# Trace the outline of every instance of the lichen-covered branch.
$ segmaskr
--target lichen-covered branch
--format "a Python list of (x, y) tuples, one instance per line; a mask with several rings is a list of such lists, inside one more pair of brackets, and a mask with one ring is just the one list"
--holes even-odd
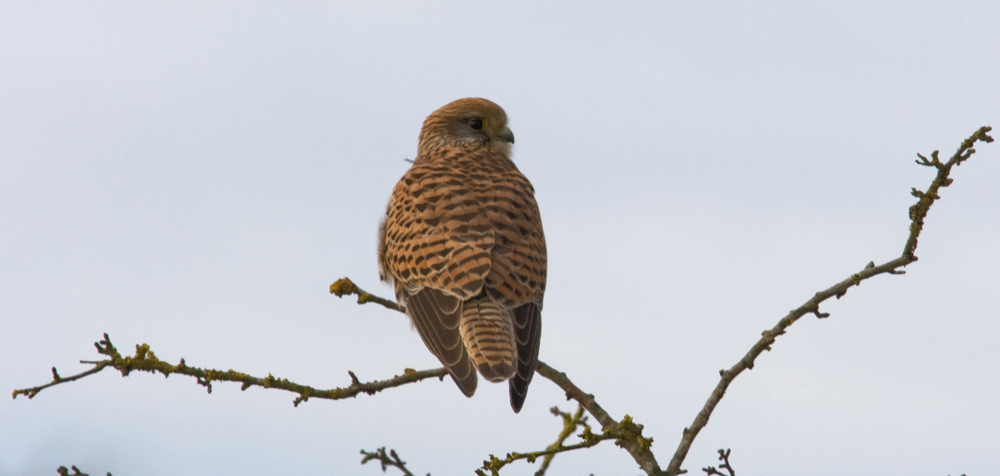
[[(554, 415), (563, 417), (563, 428), (560, 432), (555, 443), (549, 446), (544, 450), (524, 453), (514, 452), (508, 453), (503, 459), (491, 454), (482, 467), (473, 471), (480, 476), (486, 476), (486, 470), (493, 476), (499, 476), (499, 470), (508, 464), (523, 459), (530, 463), (535, 462), (539, 457), (543, 457), (543, 461), (535, 476), (544, 476), (554, 456), (560, 453), (594, 446), (605, 440), (620, 438), (620, 435), (605, 433), (599, 435), (592, 432), (590, 426), (586, 423), (587, 418), (584, 414), (584, 409), (581, 404), (575, 413), (561, 412), (556, 406), (550, 410)], [(373, 452), (361, 450), (363, 457), (361, 464), (365, 464), (370, 461), (379, 461), (384, 473), (388, 467), (395, 467), (401, 470), (405, 476), (413, 476), (393, 449), (388, 452), (382, 447)], [(578, 435), (581, 439), (580, 443), (566, 445), (565, 440), (575, 432), (579, 426), (584, 426), (584, 431)]]
[(212, 387), (212, 383), (217, 381), (242, 382), (242, 391), (254, 386), (284, 390), (299, 394), (293, 402), (295, 406), (311, 398), (336, 400), (354, 397), (360, 393), (372, 395), (382, 390), (431, 378), (443, 379), (447, 372), (442, 368), (419, 371), (404, 369), (403, 374), (390, 379), (361, 383), (353, 372), (348, 372), (352, 383), (347, 387), (324, 390), (296, 383), (270, 375), (262, 378), (231, 370), (223, 371), (188, 366), (183, 358), (175, 365), (158, 359), (147, 344), (136, 345), (136, 353), (132, 356), (122, 356), (111, 343), (108, 335), (104, 334), (104, 339), (95, 344), (99, 353), (109, 358), (99, 361), (81, 361), (81, 363), (93, 364), (92, 368), (79, 374), (62, 378), (53, 367), (53, 380), (47, 384), (13, 391), (13, 398), (22, 395), (32, 398), (45, 388), (79, 379), (99, 372), (109, 367), (116, 368), (124, 377), (135, 371), (140, 371), (163, 374), (166, 378), (173, 374), (187, 375), (196, 378), (198, 384), (206, 387), (210, 394)]
[[(568, 412), (562, 412), (558, 407), (554, 406), (549, 410), (553, 415), (561, 417), (563, 421), (563, 428), (560, 432), (555, 442), (546, 449), (553, 450), (564, 447), (565, 442), (568, 437), (575, 433), (578, 427), (582, 426), (587, 429), (590, 428), (586, 421), (587, 417), (584, 413), (584, 407), (578, 404), (577, 410), (572, 415)], [(545, 455), (541, 464), (535, 474), (535, 476), (544, 476), (556, 453)]]
[(583, 440), (579, 443), (568, 445), (559, 445), (555, 447), (551, 446), (545, 450), (524, 453), (514, 452), (508, 453), (505, 458), (498, 458), (491, 454), (489, 460), (484, 461), (483, 466), (479, 469), (474, 470), (477, 476), (486, 476), (486, 470), (492, 476), (499, 476), (499, 470), (506, 465), (514, 462), (523, 459), (530, 463), (535, 462), (539, 456), (549, 458), (556, 454), (594, 446), (605, 440), (614, 439), (618, 439), (619, 435), (608, 433), (598, 434), (594, 434), (589, 427), (585, 427), (584, 431), (578, 436)]
[[(488, 470), (492, 476), (499, 476), (499, 470), (508, 464), (523, 459), (530, 463), (535, 462), (538, 457), (543, 457), (543, 461), (535, 476), (544, 476), (554, 456), (560, 453), (594, 446), (605, 440), (612, 439), (617, 439), (619, 435), (605, 433), (598, 435), (592, 432), (584, 414), (584, 409), (581, 404), (575, 413), (562, 412), (556, 407), (551, 408), (551, 412), (557, 416), (561, 416), (563, 420), (563, 427), (555, 443), (549, 446), (544, 450), (525, 453), (513, 452), (507, 454), (505, 458), (498, 458), (494, 455), (489, 455), (489, 460), (484, 461), (483, 466), (474, 472), (480, 476), (485, 476)], [(577, 436), (582, 439), (580, 443), (565, 445), (565, 440), (574, 433), (579, 426), (584, 426), (583, 432)]]
[(382, 447), (373, 452), (368, 452), (362, 449), (360, 452), (363, 456), (361, 463), (363, 465), (370, 461), (379, 461), (384, 474), (388, 467), (395, 467), (400, 470), (406, 476), (415, 476), (412, 472), (408, 470), (405, 462), (401, 460), (394, 449), (390, 449), (387, 455), (386, 447)]
[(345, 277), (336, 281), (330, 285), (330, 293), (340, 297), (347, 295), (358, 295), (357, 304), (365, 304), (369, 302), (373, 302), (381, 305), (389, 309), (404, 313), (406, 308), (395, 302), (369, 293), (356, 286), (349, 278)]
[(616, 440), (616, 444), (626, 450), (648, 475), (658, 475), (662, 473), (658, 464), (651, 450), (653, 439), (642, 436), (643, 426), (634, 423), (629, 415), (625, 416), (621, 422), (615, 421), (596, 401), (593, 394), (587, 394), (578, 387), (563, 373), (538, 360), (536, 370), (538, 374), (552, 381), (564, 391), (568, 399), (577, 400), (602, 426), (603, 434), (620, 435)]
[(993, 129), (988, 126), (983, 126), (962, 142), (959, 148), (947, 162), (941, 163), (938, 157), (938, 151), (934, 151), (931, 155), (931, 161), (918, 153), (917, 164), (937, 168), (937, 174), (925, 193), (913, 188), (911, 194), (918, 198), (918, 202), (909, 208), (909, 215), (911, 220), (909, 236), (905, 244), (902, 255), (916, 261), (915, 252), (919, 235), (923, 229), (925, 217), (934, 201), (940, 198), (938, 193), (941, 188), (949, 186), (954, 181), (949, 176), (953, 166), (959, 166), (977, 151), (973, 148), (977, 142), (993, 143), (993, 138), (987, 134)]
[(763, 332), (762, 337), (737, 363), (727, 370), (720, 370), (720, 381), (691, 425), (683, 430), (681, 441), (667, 468), (668, 475), (682, 474), (681, 466), (695, 438), (708, 422), (709, 418), (730, 384), (742, 371), (753, 368), (755, 360), (764, 350), (769, 350), (777, 337), (785, 333), (786, 329), (804, 315), (813, 314), (822, 319), (830, 315), (819, 311), (819, 304), (831, 297), (841, 298), (853, 286), (858, 286), (863, 281), (879, 274), (903, 274), (900, 268), (917, 260), (915, 253), (918, 238), (931, 205), (939, 198), (938, 192), (940, 188), (949, 186), (953, 180), (949, 177), (952, 167), (966, 161), (976, 150), (972, 147), (977, 141), (988, 142), (994, 141), (987, 133), (992, 129), (985, 125), (963, 142), (956, 153), (945, 163), (940, 162), (937, 150), (932, 155), (931, 161), (918, 154), (918, 164), (937, 168), (937, 174), (925, 193), (914, 188), (912, 194), (919, 199), (909, 210), (911, 222), (909, 235), (901, 256), (878, 266), (871, 262), (861, 270), (831, 287), (817, 293), (798, 308), (792, 310), (772, 328)]

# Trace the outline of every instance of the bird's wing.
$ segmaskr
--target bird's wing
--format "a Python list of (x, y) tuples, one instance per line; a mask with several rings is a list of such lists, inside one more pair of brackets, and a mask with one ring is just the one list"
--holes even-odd
[(528, 388), (533, 376), (537, 362), (541, 332), (541, 319), (540, 306), (532, 302), (513, 309), (513, 316), (514, 332), (517, 348), (517, 367), (515, 375), (509, 381), (510, 403), (515, 413), (519, 412), (525, 400)]
[(412, 294), (404, 289), (406, 310), (426, 346), (441, 362), (446, 368), (454, 381), (465, 395), (471, 397), (475, 392), (477, 385), (476, 371), (463, 343), (459, 325), (463, 309), (461, 300), (435, 289), (426, 287)]

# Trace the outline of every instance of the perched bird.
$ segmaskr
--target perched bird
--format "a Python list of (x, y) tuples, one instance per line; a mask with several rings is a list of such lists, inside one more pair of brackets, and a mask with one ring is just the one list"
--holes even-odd
[(420, 132), (417, 157), (395, 187), (380, 229), (378, 250), (381, 279), (393, 285), (398, 302), (406, 307), (406, 312), (428, 349), (440, 360), (463, 393), (471, 398), (477, 387), (477, 371), (490, 382), (509, 380), (510, 402), (515, 413), (521, 409), (536, 366), (541, 332), (541, 312), (546, 280), (546, 248), (540, 216), (532, 185), (510, 159), (514, 139), (504, 109), (483, 98), (465, 98), (449, 103), (428, 116)]

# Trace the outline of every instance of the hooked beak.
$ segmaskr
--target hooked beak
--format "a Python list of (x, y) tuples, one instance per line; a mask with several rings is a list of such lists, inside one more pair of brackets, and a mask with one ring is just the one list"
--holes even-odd
[(498, 134), (498, 137), (512, 144), (515, 142), (514, 136), (512, 131), (508, 127), (504, 127)]

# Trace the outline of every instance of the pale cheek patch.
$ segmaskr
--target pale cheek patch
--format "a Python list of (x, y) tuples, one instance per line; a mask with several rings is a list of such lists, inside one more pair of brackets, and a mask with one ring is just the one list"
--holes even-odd
[(492, 141), (491, 140), (489, 148), (491, 152), (501, 155), (508, 159), (512, 159), (512, 144), (508, 142), (500, 140)]

